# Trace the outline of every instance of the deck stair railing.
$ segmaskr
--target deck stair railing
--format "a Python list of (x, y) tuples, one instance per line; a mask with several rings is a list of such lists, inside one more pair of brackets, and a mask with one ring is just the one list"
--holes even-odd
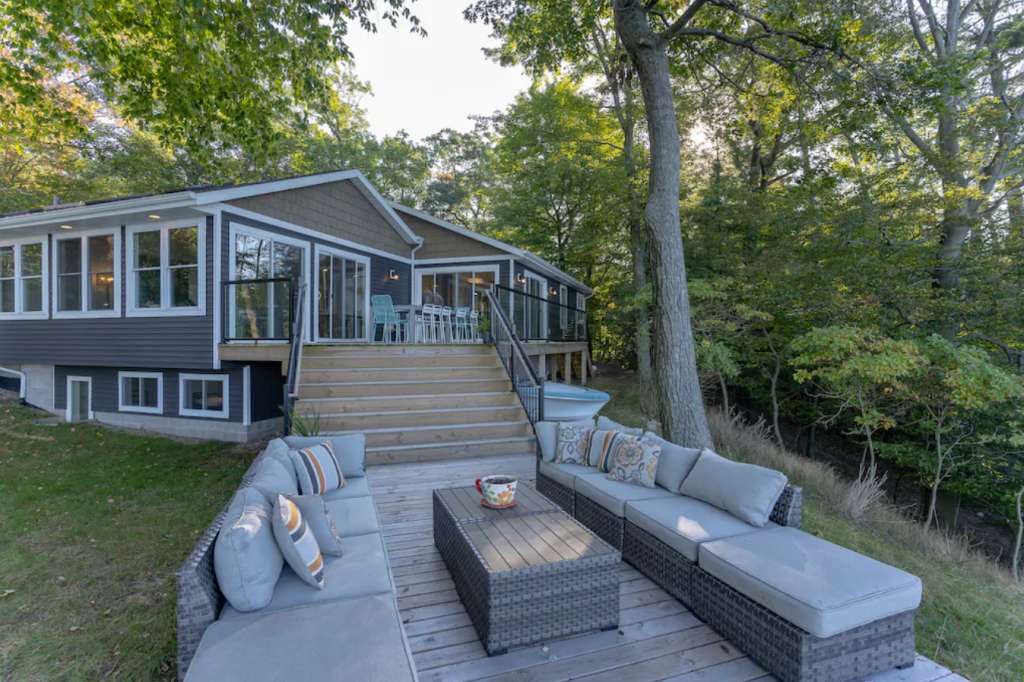
[(296, 312), (290, 332), (291, 342), (288, 365), (288, 370), (284, 388), (284, 402), (283, 406), (284, 418), (284, 435), (290, 435), (291, 427), (291, 417), (298, 391), (299, 377), (301, 368), (305, 328), (304, 317), (305, 303), (308, 286), (304, 283), (299, 286), (294, 308)]
[(495, 347), (510, 378), (514, 390), (517, 394), (532, 425), (544, 419), (544, 386), (528, 356), (493, 288), (487, 291), (491, 312), (491, 331)]
[(505, 286), (493, 285), (500, 307), (511, 322), (513, 329), (521, 341), (570, 342), (587, 342), (587, 326), (586, 311), (560, 303), (552, 298), (544, 298)]

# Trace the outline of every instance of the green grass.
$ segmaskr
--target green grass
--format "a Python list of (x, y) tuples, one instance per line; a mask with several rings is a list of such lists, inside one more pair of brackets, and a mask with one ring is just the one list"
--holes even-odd
[(254, 447), (215, 443), (185, 443), (163, 438), (133, 435), (90, 425), (34, 426), (28, 420), (39, 415), (20, 408), (0, 409), (0, 643), (0, 680), (170, 680), (176, 676), (174, 573), (206, 526), (229, 498), (255, 454)]
[[(725, 454), (782, 470), (795, 483), (804, 487), (804, 530), (919, 576), (923, 584), (923, 600), (916, 617), (916, 644), (918, 652), (975, 682), (1019, 682), (1024, 679), (1024, 589), (1012, 586), (1009, 575), (967, 548), (961, 538), (945, 538), (935, 531), (925, 536), (918, 526), (887, 505), (877, 505), (856, 524), (839, 514), (840, 503), (847, 485), (823, 465), (782, 450), (744, 426), (731, 424), (720, 412), (710, 414), (716, 445)], [(641, 411), (637, 385), (629, 378), (616, 379), (598, 378), (591, 385), (610, 394), (614, 398), (601, 413), (628, 426), (643, 426), (647, 421)]]

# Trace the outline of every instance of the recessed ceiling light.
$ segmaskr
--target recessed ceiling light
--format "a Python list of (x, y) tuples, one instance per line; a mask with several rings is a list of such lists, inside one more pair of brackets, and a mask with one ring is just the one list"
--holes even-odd
[(73, 229), (73, 226), (71, 225), (60, 225), (61, 229)]
[(152, 219), (159, 219), (160, 217), (159, 215), (151, 214), (148, 217)]

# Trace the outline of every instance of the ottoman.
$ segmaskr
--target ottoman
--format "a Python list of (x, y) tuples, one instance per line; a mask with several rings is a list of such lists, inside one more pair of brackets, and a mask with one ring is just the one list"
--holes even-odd
[(912, 667), (914, 660), (914, 612), (921, 600), (921, 582), (917, 577), (793, 528), (782, 527), (701, 544), (694, 574), (692, 605), (694, 613), (746, 650), (749, 655), (785, 682), (846, 682), (888, 669)]

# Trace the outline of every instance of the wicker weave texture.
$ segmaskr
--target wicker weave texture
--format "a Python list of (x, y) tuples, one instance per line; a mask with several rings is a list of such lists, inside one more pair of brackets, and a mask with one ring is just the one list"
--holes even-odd
[(798, 529), (802, 528), (802, 488), (791, 485), (787, 485), (768, 518), (773, 522), (783, 526), (793, 527)]
[(580, 493), (575, 492), (575, 516), (578, 521), (601, 538), (617, 549), (621, 550), (623, 546), (623, 536), (624, 520), (618, 517)]
[(503, 653), (510, 648), (580, 633), (617, 627), (619, 618), (619, 554), (615, 552), (572, 560), (498, 572), (489, 571), (484, 560), (474, 548), (463, 524), (455, 520), (441, 497), (435, 493), (433, 499), (435, 543), (452, 576), (457, 591), (486, 650), (492, 655)]
[(575, 516), (575, 494), (573, 489), (567, 487), (538, 471), (536, 482), (537, 486), (537, 491), (548, 498), (555, 503), (571, 516)]
[(828, 638), (816, 638), (694, 565), (692, 609), (694, 613), (739, 646), (756, 661), (785, 682), (847, 682), (893, 668), (906, 668), (914, 664), (914, 611), (908, 611), (858, 627)]
[(657, 538), (627, 520), (624, 525), (622, 556), (624, 560), (640, 571), (683, 603), (689, 606), (691, 602), (691, 590), (692, 572), (694, 564), (681, 554)]

